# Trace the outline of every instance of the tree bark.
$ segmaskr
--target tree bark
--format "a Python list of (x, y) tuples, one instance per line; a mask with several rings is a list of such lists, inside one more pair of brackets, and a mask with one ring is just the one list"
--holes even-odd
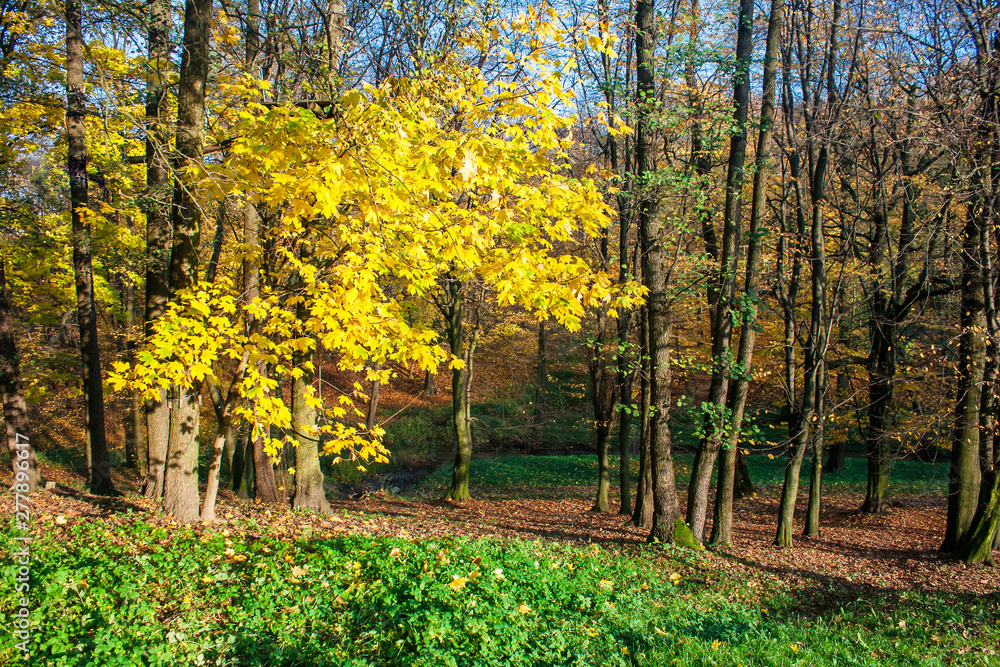
[(448, 278), (444, 286), (447, 301), (444, 305), (443, 312), (448, 333), (450, 350), (453, 356), (463, 361), (462, 367), (452, 369), (452, 397), (453, 415), (456, 438), (456, 451), (451, 485), (445, 496), (446, 499), (461, 502), (470, 499), (469, 482), (473, 444), (469, 400), (472, 368), (471, 364), (476, 344), (476, 332), (471, 336), (467, 346), (464, 337), (463, 308), (463, 282)]
[(649, 348), (647, 318), (645, 306), (639, 312), (639, 329), (640, 347), (639, 352), (640, 374), (639, 436), (640, 442), (640, 468), (636, 496), (637, 500), (633, 510), (632, 521), (635, 526), (650, 529), (652, 525), (653, 507), (653, 488), (650, 443), (649, 417), (650, 407), (650, 370), (648, 350)]
[(960, 312), (961, 331), (959, 348), (957, 398), (949, 480), (948, 513), (943, 551), (956, 551), (965, 540), (970, 530), (977, 507), (981, 480), (979, 414), (981, 406), (981, 394), (986, 358), (986, 343), (984, 333), (987, 327), (980, 240), (983, 221), (975, 207), (970, 205), (964, 231), (963, 250), (962, 298)]
[(201, 511), (201, 521), (210, 522), (215, 520), (215, 507), (220, 478), (221, 462), (226, 443), (232, 439), (232, 412), (240, 398), (238, 388), (244, 377), (249, 358), (249, 351), (245, 351), (235, 371), (222, 408), (219, 413), (217, 432), (214, 440), (208, 474), (205, 499)]
[[(184, 45), (177, 99), (177, 113), (175, 183), (172, 209), (174, 233), (170, 262), (170, 291), (172, 300), (180, 291), (197, 286), (202, 211), (192, 192), (195, 180), (192, 175), (202, 168), (205, 89), (209, 66), (209, 50), (211, 35), (212, 0), (188, 0), (185, 4)], [(164, 486), (163, 509), (181, 524), (199, 519), (198, 504), (199, 498), (197, 472), (198, 465), (200, 406), (200, 385), (189, 388), (178, 387), (177, 405), (171, 410), (170, 433)]]
[[(19, 492), (35, 492), (42, 487), (42, 477), (31, 439), (30, 425), (20, 372), (19, 359), (9, 298), (5, 277), (5, 260), (0, 256), (0, 396), (3, 406), (4, 425), (8, 451), (10, 455), (14, 483)], [(22, 489), (16, 485), (27, 485)]]
[[(669, 413), (671, 400), (669, 347), (670, 319), (667, 291), (668, 277), (666, 262), (665, 231), (658, 217), (659, 197), (647, 187), (639, 196), (638, 209), (639, 235), (643, 253), (643, 271), (647, 289), (647, 324), (649, 333), (651, 365), (650, 396), (650, 452), (654, 508), (649, 539), (663, 543), (686, 542), (690, 534), (683, 521), (678, 503), (669, 424)], [(637, 0), (635, 46), (637, 74), (636, 102), (637, 106), (636, 159), (638, 173), (645, 183), (656, 170), (652, 123), (655, 88), (654, 79), (655, 13), (653, 0)]]
[[(146, 168), (147, 190), (145, 198), (146, 228), (146, 263), (144, 333), (147, 338), (151, 336), (156, 320), (164, 314), (169, 300), (169, 266), (172, 241), (172, 223), (169, 211), (171, 192), (167, 158), (168, 142), (164, 119), (166, 111), (167, 81), (171, 70), (170, 57), (171, 7), (168, 0), (150, 0), (147, 42), (148, 69), (146, 76)], [(162, 495), (165, 464), (169, 433), (169, 406), (164, 389), (157, 399), (147, 399), (144, 405), (148, 462), (143, 494), (147, 497), (157, 499)]]
[[(302, 370), (302, 375), (293, 379), (292, 394), (292, 420), (293, 436), (298, 443), (295, 450), (295, 493), (292, 503), (293, 508), (308, 509), (328, 515), (331, 509), (325, 495), (323, 475), (321, 469), (319, 455), (321, 444), (317, 427), (316, 410), (312, 403), (312, 385), (314, 377), (313, 363), (314, 353), (311, 348), (309, 351), (296, 353), (296, 367)], [(305, 314), (305, 306), (299, 303), (300, 317)]]
[(428, 398), (437, 394), (437, 389), (435, 383), (435, 374), (428, 370), (429, 371), (425, 371), (424, 387), (421, 396), (423, 398)]
[(537, 339), (537, 358), (535, 395), (533, 421), (533, 439), (536, 444), (540, 444), (541, 440), (540, 430), (545, 414), (545, 387), (547, 383), (547, 365), (545, 320), (540, 320), (538, 324)]
[(85, 416), (85, 428), (90, 468), (88, 472), (90, 492), (96, 494), (117, 494), (111, 480), (106, 438), (103, 389), (100, 361), (100, 352), (93, 282), (90, 225), (87, 216), (88, 197), (87, 154), (85, 132), (85, 85), (83, 69), (82, 7), (78, 0), (69, 0), (66, 4), (66, 60), (67, 104), (66, 117), (68, 161), (67, 167), (70, 184), (74, 277), (76, 286), (83, 392), (86, 407)]
[[(696, 540), (703, 541), (704, 536), (712, 471), (727, 429), (731, 427), (727, 398), (732, 364), (732, 311), (735, 295), (742, 210), (750, 84), (749, 78), (754, 12), (753, 0), (741, 0), (737, 28), (736, 64), (734, 79), (735, 130), (732, 134), (727, 172), (722, 255), (719, 267), (717, 303), (712, 336), (712, 355), (713, 369), (708, 398), (708, 410), (704, 415), (704, 432), (695, 455), (688, 492), (687, 522)], [(719, 483), (731, 506), (732, 473), (736, 454), (733, 447), (725, 479), (720, 471)]]
[[(783, 0), (772, 0), (765, 47), (760, 126), (756, 151), (746, 268), (743, 322), (735, 371), (727, 401), (732, 422), (728, 440), (720, 458), (711, 544), (729, 544), (732, 539), (732, 508), (738, 474), (739, 440), (752, 370), (752, 361), (756, 336), (760, 278), (763, 250), (762, 246), (763, 226), (766, 203), (766, 180), (769, 169), (775, 107), (776, 65), (784, 4)], [(743, 464), (745, 482), (750, 483), (744, 457)], [(744, 487), (741, 492), (748, 493)]]

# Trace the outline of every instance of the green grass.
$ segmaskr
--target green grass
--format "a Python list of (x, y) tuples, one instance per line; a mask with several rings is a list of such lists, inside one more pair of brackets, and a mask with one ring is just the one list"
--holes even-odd
[[(477, 492), (491, 498), (533, 497), (542, 498), (589, 495), (596, 484), (598, 469), (596, 455), (574, 455), (570, 456), (510, 456), (476, 459), (472, 463), (470, 489), (474, 496)], [(944, 462), (932, 463), (904, 460), (894, 462), (889, 494), (924, 495), (943, 494), (947, 487), (948, 464)], [(785, 461), (784, 457), (755, 454), (747, 457), (753, 483), (764, 487), (781, 485), (784, 477)], [(866, 483), (867, 460), (859, 458), (847, 458), (844, 472), (824, 474), (824, 486), (842, 489), (855, 486), (863, 494)], [(430, 497), (443, 494), (450, 482), (452, 466), (448, 463), (424, 478), (417, 488), (419, 494)], [(676, 452), (674, 458), (678, 485), (688, 484), (694, 455), (689, 452)], [(611, 456), (612, 486), (617, 484), (618, 456)], [(638, 473), (638, 457), (633, 457), (630, 467), (634, 481)], [(802, 468), (803, 482), (808, 480), (808, 461)]]
[[(178, 665), (384, 665), (388, 666), (487, 665), (732, 665), (902, 665), (989, 664), (979, 649), (997, 646), (1000, 636), (995, 599), (853, 589), (835, 576), (797, 588), (772, 578), (751, 588), (745, 572), (719, 573), (699, 554), (649, 547), (620, 552), (531, 541), (444, 539), (410, 541), (362, 536), (336, 539), (299, 533), (294, 539), (268, 533), (247, 538), (239, 533), (169, 531), (125, 518), (112, 525), (102, 522), (70, 526), (63, 536), (41, 530), (32, 544), (31, 606), (33, 663), (53, 666)], [(14, 565), (7, 560), (0, 578), (0, 617), (9, 628), (14, 607)], [(9, 632), (0, 643), (0, 665), (19, 661)], [(3, 534), (0, 547), (9, 553), (11, 536)], [(829, 604), (817, 610), (817, 594)]]

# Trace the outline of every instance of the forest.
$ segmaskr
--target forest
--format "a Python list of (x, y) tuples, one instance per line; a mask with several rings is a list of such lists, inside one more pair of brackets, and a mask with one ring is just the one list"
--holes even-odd
[(514, 0), (0, 0), (0, 385), (5, 441), (0, 579), (0, 663), (59, 665), (1000, 665), (1000, 415), (1000, 5), (988, 0), (609, 0), (524, 3)]

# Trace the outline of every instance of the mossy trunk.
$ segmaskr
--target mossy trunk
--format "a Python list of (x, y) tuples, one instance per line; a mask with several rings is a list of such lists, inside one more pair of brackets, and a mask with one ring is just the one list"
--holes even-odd
[(960, 311), (961, 332), (959, 346), (957, 399), (949, 479), (948, 513), (943, 551), (954, 552), (965, 542), (978, 506), (981, 477), (979, 428), (982, 384), (986, 362), (986, 294), (981, 268), (981, 250), (982, 218), (970, 204), (964, 232), (963, 252), (962, 301)]
[(595, 431), (596, 447), (599, 471), (597, 496), (591, 510), (602, 512), (607, 511), (609, 507), (609, 498), (610, 476), (609, 445), (610, 426), (606, 424), (598, 424)]
[(1000, 525), (1000, 478), (995, 469), (987, 472), (983, 481), (981, 493), (982, 497), (976, 514), (973, 519), (970, 528), (954, 553), (955, 557), (964, 560), (968, 565), (987, 564), (992, 566), (996, 564), (992, 552), (996, 541), (998, 525)]

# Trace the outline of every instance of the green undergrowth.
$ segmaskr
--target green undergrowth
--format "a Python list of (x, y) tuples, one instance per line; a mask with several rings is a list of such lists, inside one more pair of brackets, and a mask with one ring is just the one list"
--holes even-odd
[[(474, 459), (470, 475), (470, 489), (474, 497), (499, 498), (531, 497), (538, 498), (582, 497), (591, 495), (598, 476), (597, 455), (568, 455), (564, 456), (509, 456)], [(948, 466), (946, 462), (929, 463), (920, 461), (900, 460), (893, 463), (889, 493), (909, 496), (942, 495), (947, 490)], [(782, 485), (786, 458), (753, 453), (748, 458), (751, 479), (757, 486), (776, 487)], [(867, 479), (867, 460), (860, 458), (847, 458), (844, 471), (824, 474), (823, 483), (827, 489), (852, 489), (863, 493)], [(426, 497), (442, 495), (451, 482), (452, 466), (448, 463), (424, 478), (417, 487), (417, 492)], [(692, 452), (675, 452), (674, 459), (678, 485), (686, 485), (689, 481), (693, 458)], [(618, 456), (611, 456), (611, 487), (616, 490), (618, 478)], [(633, 457), (631, 467), (633, 484), (638, 476), (638, 457)], [(803, 463), (802, 480), (808, 481), (808, 463)]]
[[(453, 538), (415, 540), (361, 536), (341, 538), (298, 532), (294, 539), (267, 532), (169, 530), (126, 518), (115, 523), (76, 524), (35, 538), (32, 548), (30, 607), (32, 664), (53, 666), (178, 665), (362, 666), (584, 665), (901, 665), (990, 664), (986, 651), (1000, 640), (995, 599), (921, 594), (889, 590), (856, 592), (836, 578), (800, 586), (748, 577), (737, 568), (718, 569), (701, 553), (650, 546), (622, 551), (530, 541)], [(0, 580), (0, 617), (9, 628), (15, 608), (14, 565), (6, 560)], [(0, 665), (20, 663), (9, 631), (0, 645)], [(5, 532), (0, 545), (7, 552), (14, 546)]]

